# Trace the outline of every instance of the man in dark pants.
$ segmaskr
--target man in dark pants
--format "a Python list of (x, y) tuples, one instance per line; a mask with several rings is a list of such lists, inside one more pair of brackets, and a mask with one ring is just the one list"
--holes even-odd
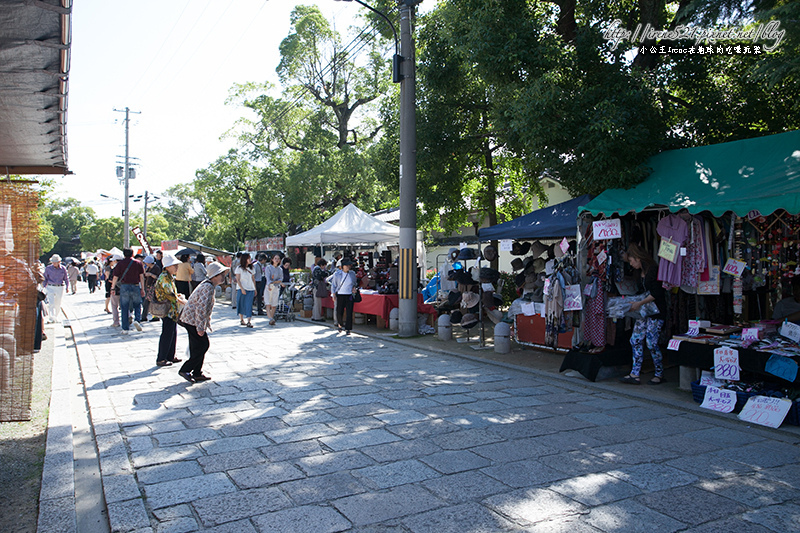
[(258, 315), (264, 315), (264, 301), (263, 297), (266, 284), (266, 280), (264, 276), (264, 271), (267, 264), (267, 259), (266, 254), (258, 254), (258, 260), (254, 266), (255, 274), (254, 278), (256, 283), (256, 294), (255, 298), (257, 303), (257, 311)]

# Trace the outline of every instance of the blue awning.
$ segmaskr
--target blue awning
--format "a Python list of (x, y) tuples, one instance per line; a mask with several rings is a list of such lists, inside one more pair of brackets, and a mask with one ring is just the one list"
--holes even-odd
[(550, 207), (542, 208), (507, 222), (479, 230), (479, 238), (483, 241), (495, 239), (513, 239), (524, 240), (569, 237), (575, 237), (577, 233), (578, 208), (590, 201), (592, 197), (587, 194)]

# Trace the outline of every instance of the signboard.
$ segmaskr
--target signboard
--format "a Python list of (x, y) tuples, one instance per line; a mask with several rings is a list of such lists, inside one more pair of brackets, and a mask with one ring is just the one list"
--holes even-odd
[(742, 332), (742, 341), (759, 341), (759, 328), (744, 328)]
[(175, 240), (161, 241), (161, 250), (163, 251), (167, 251), (178, 250), (179, 246), (179, 242), (176, 238)]
[(715, 377), (718, 379), (735, 381), (739, 381), (739, 356), (738, 351), (732, 348), (724, 347), (714, 349), (714, 365)]
[(781, 378), (792, 383), (796, 379), (798, 371), (798, 364), (793, 359), (777, 354), (772, 354), (765, 365), (765, 371)]
[(662, 240), (658, 252), (658, 256), (665, 259), (670, 262), (675, 263), (677, 259), (679, 251), (679, 247), (677, 243), (675, 243), (670, 240)]
[(503, 239), (499, 241), (500, 252), (501, 251), (508, 251), (508, 252), (512, 251), (513, 245), (513, 240), (509, 239)]
[(701, 378), (699, 382), (699, 386), (709, 386), (720, 387), (725, 383), (721, 380), (717, 380), (711, 372), (703, 370), (701, 373)]
[(606, 220), (601, 220), (593, 222), (593, 236), (594, 240), (600, 240), (617, 239), (622, 237), (620, 219), (608, 219)]
[(562, 253), (566, 254), (569, 248), (569, 244), (565, 236), (559, 245), (559, 246), (562, 252)]
[(681, 344), (681, 339), (670, 339), (668, 343), (667, 349), (676, 351), (679, 350), (680, 342)]
[(699, 335), (700, 322), (697, 320), (689, 320), (689, 329), (686, 335), (694, 337)]
[(736, 392), (732, 390), (722, 389), (710, 385), (706, 387), (703, 403), (702, 401), (700, 407), (724, 413), (729, 413), (733, 411), (737, 399)]
[(132, 229), (132, 231), (142, 246), (144, 250), (147, 255), (152, 255), (153, 251), (141, 229), (137, 226)]
[(738, 416), (740, 420), (766, 426), (773, 428), (778, 428), (783, 421), (792, 405), (790, 400), (783, 398), (777, 398), (762, 396), (754, 396), (749, 398), (747, 402)]
[(732, 275), (736, 277), (741, 277), (745, 269), (746, 265), (744, 261), (737, 260), (729, 257), (723, 269), (723, 273), (727, 273)]
[(698, 281), (698, 294), (705, 295), (718, 295), (720, 292), (720, 268), (718, 265), (710, 266), (709, 281)]

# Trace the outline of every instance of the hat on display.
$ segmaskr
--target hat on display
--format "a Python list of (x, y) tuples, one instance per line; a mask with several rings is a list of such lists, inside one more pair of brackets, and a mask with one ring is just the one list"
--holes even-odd
[(464, 270), (457, 270), (455, 276), (455, 281), (464, 285), (472, 285), (477, 284), (470, 273)]
[(485, 308), (490, 309), (495, 307), (493, 295), (494, 295), (494, 290), (490, 291), (484, 291), (481, 297), (482, 303)]
[(448, 252), (448, 256), (450, 260), (450, 261), (454, 261), (458, 259), (459, 251), (459, 249), (455, 248), (450, 248)]
[(511, 261), (511, 264), (513, 271), (518, 271), (523, 269), (524, 265), (522, 259), (518, 258), (516, 258)]
[(454, 306), (458, 304), (460, 302), (461, 298), (461, 293), (457, 291), (453, 290), (451, 290), (448, 294), (448, 302), (449, 304)]
[(531, 256), (530, 256), (525, 259), (523, 263), (524, 265), (524, 272), (525, 274), (529, 274), (535, 271), (536, 265), (535, 261), (537, 261)]
[(524, 273), (520, 273), (515, 276), (514, 280), (517, 287), (524, 285), (526, 276)]
[(478, 316), (472, 313), (464, 314), (459, 324), (465, 329), (470, 329), (479, 323)]
[(535, 258), (539, 257), (547, 250), (547, 246), (543, 245), (540, 241), (535, 241), (531, 247), (531, 255)]
[(522, 251), (522, 247), (520, 242), (516, 241), (512, 244), (511, 254), (517, 256), (525, 255)]
[(450, 318), (452, 324), (457, 324), (461, 322), (462, 318), (463, 315), (461, 311), (457, 310), (452, 312), (451, 311)]
[(543, 258), (539, 258), (535, 260), (534, 259), (533, 268), (535, 272), (541, 272), (546, 269), (545, 268), (546, 262)]
[(181, 262), (178, 258), (173, 255), (164, 254), (162, 261), (162, 264), (165, 269), (171, 266), (177, 265)]
[(555, 258), (560, 258), (564, 256), (564, 252), (561, 248), (560, 243), (556, 243), (558, 244), (554, 244), (553, 250), (555, 255)]
[(555, 258), (555, 244), (548, 246), (547, 253), (547, 259), (550, 260)]
[(229, 270), (229, 267), (217, 262), (213, 262), (206, 267), (206, 275), (207, 279), (211, 279), (216, 276)]
[(57, 254), (53, 254), (49, 260), (51, 264), (58, 263), (56, 262), (61, 262), (62, 260), (61, 256)]
[(459, 252), (457, 259), (462, 260), (471, 260), (478, 259), (479, 255), (476, 249), (472, 248), (462, 248)]
[(482, 254), (483, 259), (490, 262), (496, 260), (498, 255), (495, 247), (491, 245), (488, 245), (484, 247)]
[(467, 292), (462, 294), (461, 303), (462, 307), (469, 309), (475, 307), (480, 302), (480, 298), (479, 294), (472, 292)]
[(495, 283), (500, 277), (500, 272), (494, 269), (487, 267), (481, 267), (479, 275), (481, 282), (490, 283)]
[(154, 264), (155, 260), (155, 258), (151, 255), (146, 255), (148, 256), (144, 257), (143, 262), (147, 264)]
[(504, 301), (502, 295), (496, 292), (494, 293), (493, 294), (493, 303), (495, 307), (499, 307), (503, 305)]
[(490, 310), (486, 313), (490, 320), (496, 324), (503, 320), (503, 312), (497, 309), (492, 309), (494, 310)]

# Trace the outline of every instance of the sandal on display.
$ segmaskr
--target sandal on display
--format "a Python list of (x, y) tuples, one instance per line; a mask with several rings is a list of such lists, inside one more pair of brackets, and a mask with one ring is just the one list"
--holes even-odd
[(648, 381), (648, 384), (653, 385), (659, 385), (667, 381), (664, 377), (655, 376), (655, 377)]
[(640, 384), (640, 380), (638, 377), (634, 377), (630, 375), (628, 375), (618, 380), (622, 383), (629, 384), (638, 385)]

